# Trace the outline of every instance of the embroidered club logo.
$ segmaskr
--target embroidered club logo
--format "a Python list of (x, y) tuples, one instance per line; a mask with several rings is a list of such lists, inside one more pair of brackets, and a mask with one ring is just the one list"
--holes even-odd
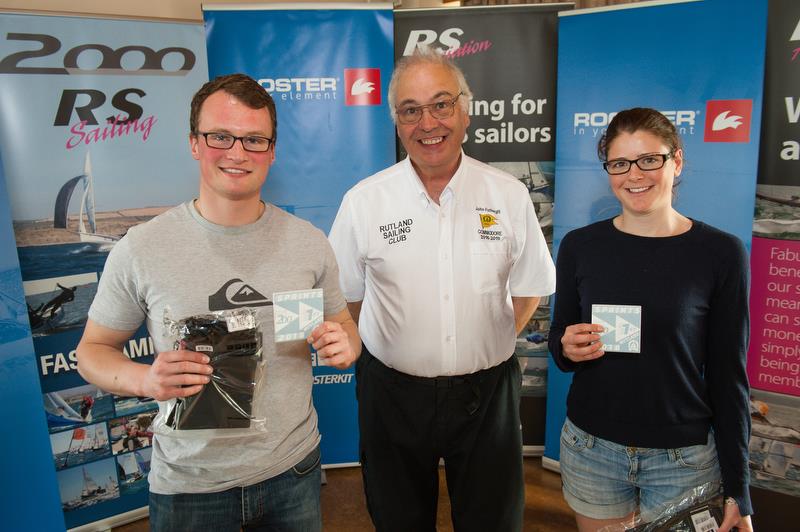
[(368, 105), (381, 105), (381, 97), (380, 69), (376, 68), (354, 68), (352, 69), (345, 69), (344, 73), (345, 81), (345, 104), (349, 106)]
[(479, 214), (480, 222), (483, 229), (487, 229), (497, 224), (497, 219), (493, 214), (488, 214), (482, 213), (484, 214)]
[(750, 128), (752, 109), (752, 100), (711, 100), (707, 102), (704, 138), (704, 142), (750, 142)]

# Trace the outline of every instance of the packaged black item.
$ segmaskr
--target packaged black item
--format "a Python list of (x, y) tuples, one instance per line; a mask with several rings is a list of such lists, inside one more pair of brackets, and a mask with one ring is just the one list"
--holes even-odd
[(649, 522), (644, 522), (638, 512), (632, 521), (616, 523), (601, 528), (598, 532), (709, 532), (716, 531), (723, 520), (724, 511), (723, 498), (719, 491), (718, 485), (711, 483), (706, 483), (693, 488), (680, 499), (671, 501), (663, 506), (657, 516)]
[(664, 515), (650, 523), (640, 525), (630, 530), (634, 532), (705, 532), (716, 531), (723, 520), (723, 498), (720, 494), (711, 499), (696, 503), (672, 515)]
[(174, 323), (176, 334), (175, 349), (193, 350), (208, 355), (213, 371), (210, 382), (196, 395), (177, 399), (165, 422), (168, 427), (177, 430), (249, 428), (255, 419), (252, 409), (254, 395), (261, 371), (262, 351), (261, 331), (257, 326), (253, 313), (247, 309), (192, 316)]

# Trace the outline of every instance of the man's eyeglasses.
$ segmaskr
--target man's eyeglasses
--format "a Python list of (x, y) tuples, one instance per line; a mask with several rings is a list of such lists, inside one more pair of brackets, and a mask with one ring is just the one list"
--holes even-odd
[(451, 100), (442, 100), (430, 104), (418, 106), (409, 106), (396, 109), (397, 120), (402, 124), (409, 125), (418, 123), (422, 118), (424, 109), (428, 109), (431, 116), (437, 119), (444, 119), (452, 117), (454, 113), (454, 108), (459, 98), (464, 93), (460, 92), (456, 97)]
[(602, 164), (607, 173), (611, 175), (617, 175), (626, 173), (631, 169), (631, 165), (634, 164), (643, 171), (651, 171), (659, 169), (663, 167), (668, 159), (673, 157), (672, 153), (654, 154), (645, 155), (634, 160), (630, 160), (622, 158), (607, 161)]
[(195, 135), (203, 136), (208, 147), (220, 149), (228, 149), (232, 148), (236, 141), (240, 141), (244, 150), (252, 152), (267, 152), (272, 144), (273, 139), (267, 137), (251, 135), (240, 137), (225, 133), (217, 132), (196, 132)]

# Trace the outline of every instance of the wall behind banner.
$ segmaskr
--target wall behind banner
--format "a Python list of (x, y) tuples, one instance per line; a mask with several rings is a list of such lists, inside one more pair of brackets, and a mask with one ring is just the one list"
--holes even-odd
[[(597, 142), (614, 111), (635, 106), (649, 106), (663, 111), (677, 126), (685, 145), (686, 162), (676, 202), (678, 211), (737, 235), (749, 247), (760, 130), (766, 20), (766, 1), (706, 1), (628, 8), (562, 16), (559, 25), (558, 103), (556, 149), (558, 184), (554, 223), (556, 248), (567, 231), (619, 214), (619, 206), (608, 186), (608, 180), (597, 158)], [(545, 455), (552, 465), (559, 457), (559, 433), (566, 413), (565, 399), (571, 378), (549, 363), (547, 432)], [(735, 130), (742, 138), (715, 138), (711, 126), (719, 115), (734, 108), (751, 110), (734, 113), (743, 117), (742, 126)]]
[[(547, 242), (551, 244), (554, 176), (555, 89), (557, 26), (557, 12), (570, 7), (541, 5), (430, 10), (404, 10), (395, 12), (395, 59), (412, 54), (419, 45), (430, 46), (452, 57), (463, 71), (473, 93), (470, 109), (470, 125), (463, 147), (467, 154), (512, 174), (526, 184)], [(518, 339), (516, 351), (523, 369), (521, 412), (525, 450), (529, 455), (543, 451), (547, 354), (546, 335), (549, 328), (550, 310), (548, 297), (544, 297), (535, 313)], [(536, 65), (532, 68), (520, 68), (520, 65)]]
[[(109, 2), (105, 0), (82, 0), (78, 2), (71, 0), (0, 0), (0, 9), (6, 9), (26, 11), (34, 10), (55, 13), (73, 13), (81, 15), (108, 15), (116, 18), (125, 16), (172, 19), (177, 20), (202, 22), (202, 7), (203, 3), (197, 0), (142, 0), (135, 2)], [(215, 0), (214, 4), (253, 4), (256, 9), (264, 4), (287, 3), (283, 0)], [(322, 3), (338, 3), (337, 0), (294, 0), (291, 4)], [(371, 0), (351, 0), (355, 3), (367, 3)]]
[[(210, 77), (241, 71), (257, 80), (275, 99), (278, 121), (276, 159), (262, 193), (265, 199), (314, 224), (325, 232), (329, 230), (345, 192), (359, 180), (390, 165), (394, 160), (393, 129), (386, 103), (386, 90), (392, 70), (392, 12), (388, 4), (376, 4), (374, 8), (288, 10), (284, 9), (240, 10), (227, 11), (223, 6), (206, 7), (205, 14)], [(324, 464), (350, 464), (358, 462), (358, 433), (353, 368), (345, 372), (314, 364), (314, 402), (318, 413)]]
[[(17, 406), (33, 420), (46, 420), (48, 453), (43, 462), (52, 472), (45, 478), (31, 474), (23, 479), (46, 488), (51, 483), (58, 494), (56, 508), (69, 528), (146, 506), (151, 443), (146, 424), (155, 403), (110, 395), (85, 382), (77, 373), (74, 351), (82, 332), (106, 257), (114, 244), (129, 228), (196, 194), (197, 171), (188, 149), (188, 112), (190, 96), (208, 79), (202, 29), (198, 24), (179, 24), (11, 14), (0, 14), (2, 25), (16, 30), (0, 36), (0, 79), (4, 88), (0, 97), (0, 141), (9, 202), (0, 207), (11, 216), (21, 271), (22, 319), (32, 327), (34, 380), (39, 395)], [(153, 349), (143, 329), (125, 348), (129, 356), (145, 362), (152, 360)], [(40, 491), (23, 489), (22, 479), (3, 476), (9, 490), (33, 493)], [(22, 391), (32, 384), (21, 373), (8, 389)], [(15, 433), (35, 449), (43, 435)]]

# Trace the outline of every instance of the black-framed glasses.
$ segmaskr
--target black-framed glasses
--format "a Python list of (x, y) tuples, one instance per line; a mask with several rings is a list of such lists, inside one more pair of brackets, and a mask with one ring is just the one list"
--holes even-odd
[(239, 137), (227, 133), (217, 132), (196, 132), (195, 135), (203, 136), (208, 147), (220, 149), (228, 149), (232, 148), (236, 141), (240, 141), (244, 150), (252, 152), (264, 152), (268, 151), (274, 139), (262, 136), (250, 135)]
[(636, 164), (637, 167), (644, 171), (651, 171), (659, 169), (663, 167), (668, 159), (674, 157), (672, 152), (664, 154), (657, 153), (642, 156), (634, 160), (630, 160), (622, 158), (610, 160), (602, 163), (603, 167), (609, 175), (615, 175), (627, 173), (631, 168), (632, 164)]
[(416, 106), (408, 106), (396, 109), (397, 121), (406, 125), (416, 124), (422, 119), (424, 109), (428, 109), (431, 116), (437, 119), (446, 119), (452, 117), (454, 113), (454, 108), (459, 98), (464, 92), (460, 92), (452, 99), (447, 99), (438, 101), (431, 104)]

